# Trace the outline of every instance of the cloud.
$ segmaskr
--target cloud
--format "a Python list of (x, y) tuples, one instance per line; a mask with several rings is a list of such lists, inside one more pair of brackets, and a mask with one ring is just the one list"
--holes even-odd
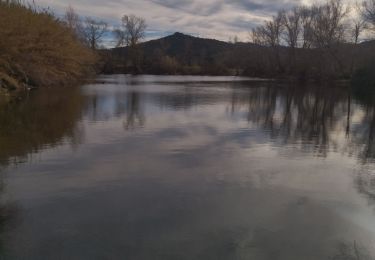
[(148, 25), (148, 30), (147, 35), (148, 39), (161, 37), (177, 31), (205, 37), (226, 40), (236, 35), (242, 40), (247, 40), (248, 33), (252, 28), (273, 15), (280, 9), (287, 9), (301, 3), (308, 3), (313, 0), (105, 0), (71, 0), (70, 2), (65, 0), (39, 0), (38, 3), (44, 7), (48, 6), (61, 15), (70, 3), (82, 16), (91, 16), (102, 19), (106, 21), (113, 26), (118, 26), (120, 23), (120, 18), (125, 14), (134, 14), (145, 18)]

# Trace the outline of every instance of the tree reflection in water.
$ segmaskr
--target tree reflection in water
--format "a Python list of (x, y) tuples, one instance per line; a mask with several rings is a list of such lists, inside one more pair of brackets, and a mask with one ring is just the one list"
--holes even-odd
[(7, 252), (5, 244), (9, 235), (9, 233), (16, 225), (19, 220), (19, 209), (16, 203), (10, 201), (4, 198), (5, 189), (5, 185), (1, 175), (0, 186), (0, 257), (1, 259), (7, 255)]
[[(84, 100), (78, 88), (69, 88), (67, 92), (65, 88), (52, 90), (48, 89), (40, 91), (28, 93), (24, 93), (20, 96), (7, 98), (1, 96), (0, 103), (0, 175), (2, 167), (6, 167), (27, 161), (36, 153), (44, 149), (59, 146), (66, 142), (74, 146), (80, 143), (82, 133), (78, 124), (81, 114)], [(0, 258), (6, 257), (7, 253), (3, 245), (8, 240), (8, 236), (12, 233), (12, 229), (17, 223), (20, 210), (16, 204), (8, 201), (4, 196), (6, 185), (4, 183), (3, 176), (0, 177)]]
[(145, 119), (144, 114), (142, 110), (142, 104), (141, 95), (139, 92), (135, 91), (131, 91), (127, 93), (126, 98), (126, 118), (124, 122), (124, 128), (128, 130), (143, 126), (144, 124)]
[[(284, 88), (276, 87), (269, 87), (262, 89), (250, 90), (248, 94), (248, 120), (257, 124), (270, 132), (271, 138), (280, 139), (281, 144), (298, 144), (301, 148), (325, 157), (330, 150), (341, 152), (347, 152), (349, 156), (356, 155), (363, 166), (359, 171), (355, 181), (361, 193), (366, 194), (370, 199), (375, 199), (375, 175), (372, 170), (375, 157), (374, 135), (375, 131), (375, 103), (363, 102), (352, 97), (350, 90), (344, 87), (338, 88), (325, 88), (313, 87), (289, 86)], [(233, 97), (232, 102), (232, 107), (241, 107), (244, 101), (239, 97)], [(338, 139), (338, 135), (345, 132), (346, 140)], [(360, 110), (364, 110), (364, 115), (358, 116)], [(353, 119), (354, 114), (357, 118)]]
[(342, 117), (347, 114), (346, 107), (343, 103), (346, 91), (342, 89), (305, 86), (270, 86), (264, 88), (254, 89), (250, 89), (247, 94), (247, 100), (240, 93), (232, 97), (232, 107), (234, 112), (242, 107), (247, 106), (247, 120), (267, 130), (270, 134), (270, 138), (278, 140), (282, 144), (290, 144), (299, 145), (303, 149), (321, 156), (326, 156), (331, 146), (336, 147), (335, 140), (331, 138), (338, 125), (342, 123)]
[[(301, 149), (307, 149), (321, 156), (326, 156), (329, 150), (338, 148), (338, 144), (334, 137), (336, 133), (345, 132), (347, 139), (346, 149), (351, 148), (350, 154), (356, 153), (364, 162), (375, 158), (374, 136), (375, 128), (375, 105), (367, 103), (363, 105), (344, 88), (308, 86), (290, 86), (259, 83), (249, 85), (237, 83), (233, 85), (232, 95), (226, 95), (212, 92), (188, 91), (192, 86), (186, 86), (186, 91), (182, 93), (166, 92), (147, 93), (149, 101), (161, 108), (165, 107), (176, 110), (181, 109), (186, 109), (206, 103), (224, 103), (229, 99), (232, 114), (246, 110), (246, 119), (267, 131), (272, 139), (278, 140), (281, 144), (299, 144)], [(144, 126), (146, 119), (144, 93), (134, 88), (130, 90), (111, 96), (107, 96), (97, 93), (88, 96), (82, 95), (80, 88), (59, 89), (38, 91), (20, 99), (15, 99), (10, 102), (0, 102), (0, 144), (3, 149), (0, 150), (0, 161), (4, 162), (12, 158), (21, 158), (46, 146), (57, 146), (67, 138), (71, 144), (79, 144), (83, 134), (78, 124), (83, 115), (93, 121), (105, 121), (115, 117), (124, 117), (124, 124), (125, 129)], [(364, 113), (360, 120), (353, 123), (353, 114), (363, 109)], [(108, 108), (108, 103), (114, 106)]]
[[(239, 119), (260, 131), (273, 146), (281, 150), (286, 149), (297, 154), (301, 152), (318, 157), (327, 157), (332, 152), (341, 153), (354, 158), (358, 158), (359, 166), (354, 179), (357, 190), (371, 201), (375, 203), (375, 176), (374, 172), (375, 152), (374, 139), (375, 123), (375, 105), (370, 102), (365, 102), (350, 93), (347, 87), (289, 85), (257, 82), (253, 83), (198, 84), (177, 85), (175, 90), (171, 87), (166, 90), (155, 88), (151, 90), (141, 85), (121, 86), (114, 90), (105, 92), (106, 85), (86, 93), (78, 88), (46, 90), (33, 92), (19, 100), (0, 103), (0, 160), (3, 165), (27, 160), (31, 155), (48, 147), (55, 147), (67, 143), (74, 145), (80, 144), (84, 133), (81, 124), (83, 119), (90, 122), (120, 121), (120, 139), (123, 127), (126, 131), (146, 127), (146, 122), (152, 125), (152, 120), (146, 121), (147, 117), (157, 112), (187, 110), (204, 105), (220, 105), (229, 111), (229, 119)], [(365, 249), (358, 243), (354, 241), (349, 243), (341, 243), (335, 251), (334, 259), (369, 259)], [(17, 218), (17, 207), (5, 202), (0, 207), (0, 234), (9, 227), (12, 220)], [(259, 236), (267, 240), (275, 233), (260, 232)], [(286, 232), (293, 229), (297, 223), (293, 220)], [(209, 89), (209, 87), (218, 88), (218, 91)]]
[[(364, 102), (359, 98), (353, 95), (347, 86), (283, 84), (254, 82), (248, 83), (223, 83), (213, 84), (191, 83), (183, 85), (177, 85), (179, 91), (156, 91), (148, 92), (142, 89), (142, 84), (133, 82), (130, 89), (111, 95), (105, 95), (97, 94), (89, 96), (85, 114), (90, 115), (90, 119), (95, 121), (108, 120), (114, 117), (123, 118), (124, 129), (129, 130), (145, 126), (146, 119), (145, 105), (150, 103), (161, 109), (179, 110), (183, 109), (187, 110), (203, 104), (227, 104), (230, 108), (232, 115), (244, 115), (247, 121), (263, 129), (275, 143), (281, 147), (288, 145), (307, 153), (313, 154), (320, 157), (326, 157), (331, 150), (357, 157), (362, 165), (375, 160), (375, 146), (373, 141), (375, 129), (375, 102)], [(360, 175), (356, 182), (362, 191), (367, 190), (366, 194), (373, 194), (369, 190), (375, 190), (375, 175), (362, 173), (369, 171), (359, 171)], [(202, 91), (208, 87), (230, 88), (229, 92)], [(107, 106), (112, 103), (112, 107)]]
[(46, 89), (29, 93), (25, 93), (21, 96), (0, 102), (0, 164), (16, 163), (26, 161), (29, 156), (45, 148), (58, 146), (65, 142), (75, 145), (79, 144), (82, 136), (78, 123), (81, 117), (84, 100), (79, 88)]

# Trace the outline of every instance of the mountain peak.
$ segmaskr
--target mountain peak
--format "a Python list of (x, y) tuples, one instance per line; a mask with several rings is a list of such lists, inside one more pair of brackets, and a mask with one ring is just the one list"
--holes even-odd
[(169, 36), (177, 37), (181, 38), (182, 37), (187, 38), (194, 37), (191, 35), (185, 34), (180, 32), (176, 32), (172, 35)]
[(172, 35), (177, 36), (184, 36), (186, 35), (180, 32), (176, 32)]
[(214, 39), (202, 38), (198, 36), (187, 34), (179, 32), (175, 32), (175, 33), (166, 37), (167, 38), (173, 38), (181, 40), (197, 40), (201, 42), (201, 43), (204, 42), (210, 41), (211, 42), (213, 41), (218, 42), (222, 42)]

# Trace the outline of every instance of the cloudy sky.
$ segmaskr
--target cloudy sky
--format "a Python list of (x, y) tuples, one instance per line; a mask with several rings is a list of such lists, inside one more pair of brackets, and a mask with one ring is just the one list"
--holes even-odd
[(157, 38), (171, 34), (177, 31), (202, 37), (212, 38), (224, 40), (238, 36), (240, 40), (247, 41), (250, 29), (261, 23), (280, 9), (287, 9), (298, 4), (310, 4), (310, 0), (74, 0), (38, 0), (37, 3), (44, 7), (50, 7), (58, 14), (62, 14), (67, 6), (70, 5), (82, 16), (91, 16), (102, 19), (114, 26), (119, 26), (121, 15), (128, 14), (134, 14), (142, 17), (146, 19), (148, 25), (147, 38)]

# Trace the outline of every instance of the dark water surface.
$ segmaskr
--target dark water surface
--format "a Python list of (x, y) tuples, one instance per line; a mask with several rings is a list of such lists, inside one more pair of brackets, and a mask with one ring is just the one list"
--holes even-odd
[(250, 82), (237, 78), (183, 77), (158, 77), (102, 76), (97, 83), (77, 88), (48, 89), (30, 92), (21, 99), (0, 103), (0, 171), (1, 175), (0, 238), (0, 252), (4, 259), (237, 259), (301, 260), (306, 259), (375, 259), (375, 144), (373, 140), (375, 132), (375, 105), (365, 104), (350, 94), (345, 87), (289, 86), (263, 82)]

